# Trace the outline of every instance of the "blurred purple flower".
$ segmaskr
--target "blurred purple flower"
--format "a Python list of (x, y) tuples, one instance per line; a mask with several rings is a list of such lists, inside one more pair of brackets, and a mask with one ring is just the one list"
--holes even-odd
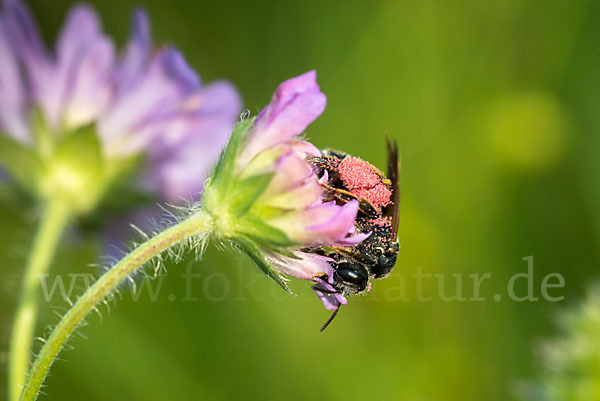
[(72, 8), (59, 35), (54, 51), (50, 51), (45, 47), (32, 16), (24, 3), (18, 0), (4, 0), (0, 21), (0, 131), (24, 144), (33, 146), (35, 139), (31, 118), (34, 109), (39, 109), (53, 136), (58, 138), (61, 133), (94, 122), (104, 155), (109, 160), (117, 160), (136, 155), (145, 155), (145, 165), (139, 179), (140, 186), (164, 201), (177, 202), (201, 192), (206, 177), (227, 140), (242, 106), (235, 87), (223, 81), (204, 86), (179, 52), (171, 47), (153, 48), (147, 15), (139, 9), (134, 12), (130, 38), (121, 57), (117, 57), (112, 40), (102, 32), (100, 22), (94, 10), (84, 4)]

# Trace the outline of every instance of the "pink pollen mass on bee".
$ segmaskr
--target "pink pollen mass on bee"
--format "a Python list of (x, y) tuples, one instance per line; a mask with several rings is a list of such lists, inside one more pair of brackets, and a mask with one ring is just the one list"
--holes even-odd
[(390, 199), (392, 194), (391, 190), (382, 181), (383, 174), (371, 164), (357, 157), (346, 157), (339, 163), (338, 170), (340, 178), (346, 187), (355, 195), (368, 201), (379, 211), (384, 207), (391, 203)]

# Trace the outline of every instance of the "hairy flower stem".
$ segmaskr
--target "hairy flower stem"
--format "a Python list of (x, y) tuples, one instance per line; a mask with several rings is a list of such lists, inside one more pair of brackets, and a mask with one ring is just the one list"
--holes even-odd
[(26, 382), (20, 397), (20, 401), (31, 401), (36, 399), (50, 367), (59, 352), (75, 329), (79, 326), (90, 311), (109, 294), (116, 289), (121, 282), (147, 262), (173, 246), (192, 237), (198, 237), (201, 241), (213, 232), (213, 218), (207, 213), (201, 210), (185, 220), (163, 231), (140, 245), (104, 274), (83, 294), (63, 317), (52, 332), (34, 361)]
[(10, 347), (8, 376), (9, 376), (8, 384), (9, 400), (14, 401), (18, 400), (21, 389), (25, 381), (30, 361), (32, 339), (39, 307), (38, 299), (40, 286), (40, 276), (46, 274), (51, 264), (56, 248), (69, 217), (69, 209), (63, 202), (49, 202), (46, 206), (36, 234), (34, 241), (24, 272), (22, 286), (13, 324)]

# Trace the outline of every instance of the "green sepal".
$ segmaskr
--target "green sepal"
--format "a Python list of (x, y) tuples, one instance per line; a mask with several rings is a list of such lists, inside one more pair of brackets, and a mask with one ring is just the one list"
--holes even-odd
[(5, 133), (0, 133), (0, 165), (21, 185), (26, 189), (30, 191), (36, 191), (39, 178), (39, 173), (41, 169), (42, 162), (34, 151), (30, 148), (14, 140)]
[(144, 166), (145, 158), (145, 154), (139, 153), (141, 154), (136, 154), (125, 157), (113, 158), (108, 159), (106, 165), (106, 175), (109, 180), (113, 182), (126, 182), (129, 186), (132, 179), (140, 175)]
[(58, 143), (55, 153), (55, 159), (68, 162), (75, 166), (79, 165), (83, 168), (97, 170), (102, 168), (103, 160), (101, 144), (93, 124), (89, 124), (78, 128), (65, 135)]
[(267, 187), (273, 177), (273, 173), (269, 173), (267, 174), (257, 175), (243, 179), (237, 182), (235, 186), (230, 193), (227, 200), (235, 217), (242, 217), (247, 213)]
[(106, 170), (105, 174), (107, 183), (104, 198), (103, 196), (102, 207), (112, 211), (120, 212), (131, 211), (144, 206), (149, 206), (156, 203), (156, 196), (132, 184), (141, 174), (144, 166), (144, 157), (141, 153), (123, 158), (115, 159), (109, 159), (106, 165)]
[(252, 117), (241, 121), (236, 125), (226, 146), (221, 152), (211, 179), (211, 183), (217, 183), (221, 192), (224, 193), (228, 191), (235, 171), (235, 161), (239, 151), (239, 149), (247, 132), (253, 125), (256, 117)]
[(93, 208), (98, 202), (106, 189), (107, 180), (105, 159), (102, 152), (102, 147), (94, 126), (90, 124), (79, 128), (65, 134), (55, 146), (53, 154), (46, 162), (43, 182), (40, 181), (42, 196), (48, 198), (61, 199), (71, 205), (77, 213), (85, 213)]
[(256, 204), (252, 210), (253, 213), (259, 216), (265, 220), (278, 218), (286, 213), (286, 211), (278, 207), (273, 207), (268, 205), (262, 204)]
[(236, 226), (236, 231), (260, 242), (270, 247), (289, 247), (296, 244), (288, 238), (288, 236), (282, 231), (266, 223), (258, 217), (252, 214), (247, 214), (244, 218), (240, 219)]
[(31, 126), (35, 143), (36, 152), (43, 157), (47, 157), (52, 154), (55, 140), (54, 134), (48, 125), (41, 109), (37, 106), (32, 109), (31, 116)]
[(271, 266), (265, 258), (260, 248), (256, 244), (255, 242), (250, 239), (242, 237), (236, 237), (234, 241), (233, 241), (236, 246), (247, 254), (253, 261), (267, 276), (271, 278), (282, 288), (287, 292), (292, 293), (291, 291), (279, 273), (274, 269)]

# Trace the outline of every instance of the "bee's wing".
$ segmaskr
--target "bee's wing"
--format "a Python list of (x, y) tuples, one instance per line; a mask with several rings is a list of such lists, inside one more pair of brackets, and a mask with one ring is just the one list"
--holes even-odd
[(392, 218), (393, 238), (396, 241), (398, 234), (399, 215), (401, 195), (400, 180), (400, 161), (397, 142), (395, 140), (392, 142), (389, 137), (386, 137), (388, 166), (387, 167), (387, 177), (390, 179), (392, 188), (392, 210), (390, 214)]

